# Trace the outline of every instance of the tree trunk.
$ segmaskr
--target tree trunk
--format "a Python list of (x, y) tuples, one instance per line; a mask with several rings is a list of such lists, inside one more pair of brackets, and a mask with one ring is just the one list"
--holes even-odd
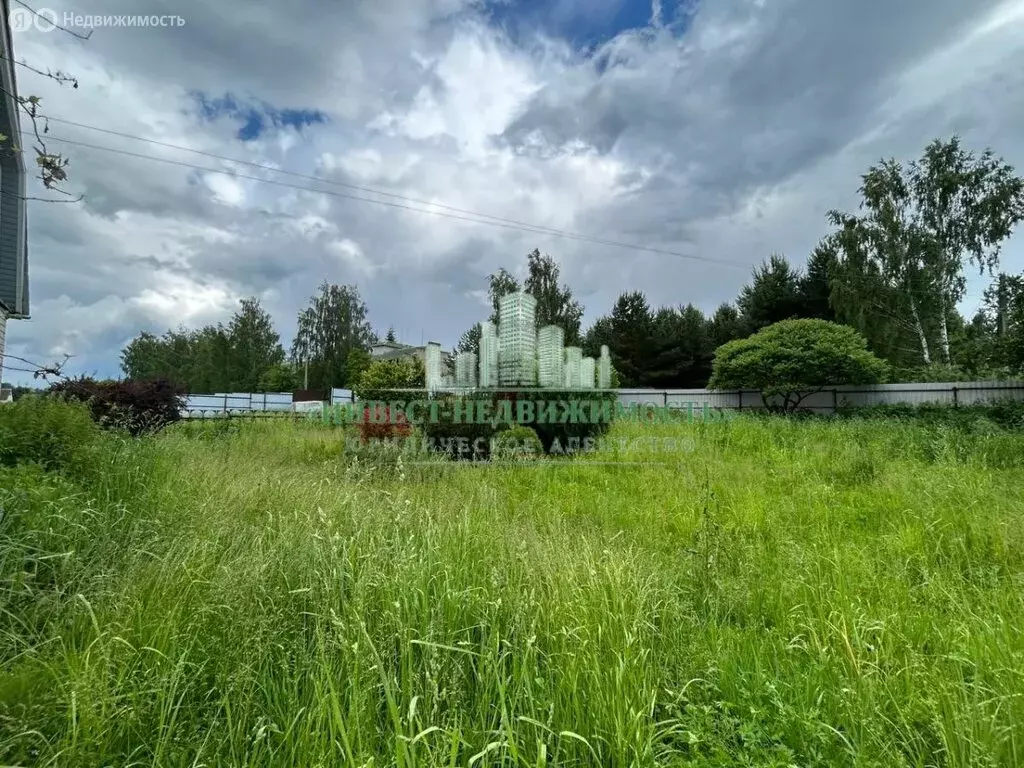
[(931, 358), (927, 339), (914, 299), (910, 296), (910, 307), (914, 323), (915, 329), (919, 337), (922, 349), (923, 360), (925, 365), (931, 365)]
[(944, 363), (948, 366), (951, 365), (950, 345), (948, 334), (947, 320), (945, 302), (945, 296), (941, 294), (939, 299), (940, 317), (940, 341)]
[(1006, 282), (1006, 275), (1001, 272), (998, 279), (997, 300), (997, 335), (1000, 337), (1006, 337), (1008, 330), (1008, 296)]

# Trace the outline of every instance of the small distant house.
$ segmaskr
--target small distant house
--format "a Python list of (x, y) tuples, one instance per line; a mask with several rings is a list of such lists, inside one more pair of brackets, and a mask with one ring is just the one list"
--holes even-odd
[[(405, 360), (416, 359), (425, 364), (426, 358), (426, 345), (416, 346), (394, 342), (382, 341), (371, 346), (371, 356), (373, 360)], [(442, 365), (450, 365), (453, 358), (453, 354), (442, 351)]]
[(425, 359), (425, 346), (415, 346), (394, 342), (382, 341), (373, 345), (371, 349), (371, 357), (375, 360), (396, 360), (416, 358), (421, 360)]

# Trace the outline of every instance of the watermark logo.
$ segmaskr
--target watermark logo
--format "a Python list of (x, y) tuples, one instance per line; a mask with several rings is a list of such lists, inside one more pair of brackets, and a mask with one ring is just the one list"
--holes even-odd
[(35, 29), (41, 32), (49, 32), (55, 29), (63, 29), (67, 30), (82, 29), (88, 30), (104, 27), (180, 27), (185, 25), (185, 19), (177, 15), (112, 15), (78, 14), (67, 12), (60, 14), (50, 8), (40, 8), (33, 11), (26, 8), (13, 8), (9, 15), (9, 25), (12, 31), (19, 32)]
[[(453, 437), (391, 438), (371, 438), (365, 441), (351, 435), (344, 440), (344, 452), (356, 455), (366, 449), (388, 449), (413, 463), (436, 464), (436, 461), (420, 461), (440, 453), (464, 459), (473, 459), (485, 456), (543, 462), (546, 453), (538, 450), (539, 446), (527, 440), (510, 440), (502, 437), (482, 438)], [(696, 442), (692, 438), (667, 436), (625, 437), (577, 437), (569, 436), (562, 439), (556, 438), (547, 449), (546, 456), (584, 457), (589, 465), (647, 465), (676, 463), (697, 450)]]
[(559, 400), (504, 399), (488, 400), (469, 398), (457, 398), (453, 400), (370, 401), (320, 406), (306, 414), (309, 419), (321, 419), (326, 423), (341, 424), (352, 423), (421, 425), (447, 423), (459, 425), (530, 426), (553, 424), (609, 424), (613, 422), (656, 423), (725, 421), (734, 417), (732, 412), (693, 402), (673, 403), (667, 405), (613, 402), (607, 399), (570, 398)]
[(12, 31), (17, 32), (25, 31), (33, 27), (35, 23), (36, 15), (27, 9), (23, 8), (15, 8), (10, 11), (9, 18), (9, 25)]

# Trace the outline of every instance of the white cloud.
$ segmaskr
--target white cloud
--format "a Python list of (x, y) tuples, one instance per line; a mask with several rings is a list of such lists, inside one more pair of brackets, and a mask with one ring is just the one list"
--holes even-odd
[[(40, 69), (63, 70), (79, 77), (77, 91), (21, 69), (19, 90), (43, 96), (43, 111), (75, 122), (519, 221), (750, 265), (778, 250), (801, 262), (825, 230), (824, 211), (854, 205), (858, 175), (881, 156), (913, 157), (929, 139), (959, 131), (972, 149), (990, 146), (1024, 170), (1024, 3), (943, 1), (893, 4), (883, 25), (854, 0), (715, 1), (699, 5), (682, 37), (664, 29), (618, 35), (588, 60), (562, 40), (542, 33), (510, 40), (471, 0), (360, 0), (342, 4), (296, 0), (287, 7), (185, 0), (177, 11), (188, 23), (179, 29), (99, 29), (87, 43), (62, 35), (18, 34), (15, 54)], [(9, 323), (9, 343), (35, 356), (74, 351), (82, 370), (114, 374), (119, 346), (140, 330), (224, 320), (241, 295), (263, 296), (287, 343), (297, 313), (322, 280), (359, 284), (375, 327), (395, 326), (407, 339), (434, 338), (451, 345), (467, 326), (486, 315), (485, 276), (499, 266), (516, 267), (534, 246), (554, 254), (586, 303), (588, 321), (607, 310), (620, 290), (644, 290), (653, 304), (693, 302), (706, 309), (734, 298), (748, 271), (418, 213), (346, 198), (364, 196), (400, 206), (414, 203), (242, 167), (239, 172), (339, 194), (331, 196), (56, 142), (70, 158), (71, 190), (87, 195), (81, 206), (33, 205), (30, 212), (33, 321)], [(236, 137), (246, 118), (203, 119), (192, 91), (214, 99), (230, 93), (239, 103), (322, 111), (327, 121), (302, 128), (280, 126), (247, 143)], [(50, 135), (212, 169), (233, 167), (215, 159), (54, 122)], [(65, 11), (94, 14), (144, 13), (146, 0), (71, 0)], [(1024, 246), (1019, 236), (1004, 249), (1008, 269), (1024, 270)], [(668, 7), (653, 1), (654, 18)]]

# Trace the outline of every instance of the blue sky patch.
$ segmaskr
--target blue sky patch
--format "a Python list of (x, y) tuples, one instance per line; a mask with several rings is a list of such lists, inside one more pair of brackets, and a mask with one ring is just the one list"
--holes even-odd
[(309, 125), (326, 123), (328, 118), (325, 113), (314, 109), (279, 109), (263, 102), (243, 102), (230, 93), (214, 98), (202, 92), (195, 92), (191, 95), (196, 102), (201, 116), (209, 122), (225, 117), (241, 123), (237, 135), (240, 140), (247, 141), (257, 139), (268, 130), (274, 130), (288, 126), (300, 129)]
[[(563, 38), (577, 49), (587, 50), (603, 43), (626, 31), (650, 27), (652, 15), (652, 0), (486, 0), (485, 5), (493, 24), (504, 29), (515, 41), (538, 29), (549, 35)], [(678, 33), (683, 32), (691, 14), (690, 10), (696, 5), (695, 0), (661, 0), (661, 22)]]

